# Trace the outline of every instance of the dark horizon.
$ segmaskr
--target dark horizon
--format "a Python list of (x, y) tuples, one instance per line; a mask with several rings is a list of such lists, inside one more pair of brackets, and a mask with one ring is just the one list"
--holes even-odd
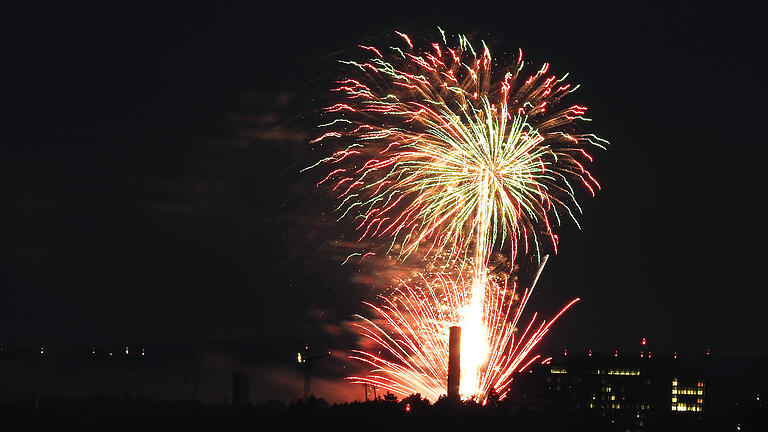
[[(7, 349), (0, 353), (0, 404), (26, 400), (59, 398), (80, 399), (98, 396), (141, 398), (157, 401), (194, 401), (211, 404), (227, 404), (232, 402), (232, 374), (240, 372), (248, 373), (250, 381), (250, 400), (256, 404), (276, 400), (289, 404), (302, 398), (303, 369), (296, 361), (296, 354), (303, 346), (301, 340), (274, 339), (267, 340), (191, 342), (160, 345), (130, 346), (128, 356), (123, 352), (124, 346), (47, 349), (42, 356), (33, 349)], [(720, 406), (747, 401), (764, 390), (768, 377), (761, 368), (767, 357), (741, 357), (700, 353), (672, 353), (653, 351), (653, 357), (649, 360), (646, 349), (642, 358), (639, 350), (620, 350), (617, 357), (613, 350), (592, 350), (591, 356), (588, 351), (549, 352), (542, 354), (553, 357), (545, 368), (560, 365), (572, 360), (640, 364), (676, 365), (682, 370), (697, 374), (710, 384), (716, 383), (717, 393), (712, 395)], [(314, 352), (331, 351), (331, 356), (315, 364), (312, 373), (312, 394), (335, 404), (364, 400), (364, 387), (343, 380), (357, 367), (344, 350), (332, 345), (332, 341), (323, 341), (313, 347)], [(531, 369), (543, 367), (536, 362)]]

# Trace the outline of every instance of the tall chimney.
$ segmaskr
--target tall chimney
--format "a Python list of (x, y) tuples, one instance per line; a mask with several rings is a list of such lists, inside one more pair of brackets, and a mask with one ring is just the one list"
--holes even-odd
[(233, 375), (233, 388), (232, 405), (241, 406), (248, 405), (250, 404), (249, 393), (249, 377), (248, 373), (238, 372)]
[(461, 367), (460, 363), (461, 327), (457, 326), (452, 326), (449, 330), (449, 348), (447, 393), (449, 399), (455, 400), (459, 398), (460, 376)]

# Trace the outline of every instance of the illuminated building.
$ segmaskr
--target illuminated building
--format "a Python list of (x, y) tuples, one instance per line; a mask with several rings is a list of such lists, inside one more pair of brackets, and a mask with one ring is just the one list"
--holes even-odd
[(701, 380), (689, 380), (684, 382), (677, 377), (674, 377), (671, 382), (671, 402), (670, 406), (672, 411), (685, 412), (702, 412), (703, 410), (705, 395), (705, 382)]
[(625, 431), (642, 431), (648, 422), (673, 417), (693, 421), (701, 421), (707, 407), (705, 374), (702, 369), (691, 364), (682, 362), (671, 355), (667, 357), (656, 355), (649, 359), (647, 350), (643, 357), (618, 355), (616, 351), (602, 354), (590, 349), (586, 354), (562, 356), (546, 365), (539, 365), (518, 380), (514, 393), (510, 395), (512, 406), (530, 409), (544, 409), (557, 408), (573, 411), (592, 412), (611, 421)]

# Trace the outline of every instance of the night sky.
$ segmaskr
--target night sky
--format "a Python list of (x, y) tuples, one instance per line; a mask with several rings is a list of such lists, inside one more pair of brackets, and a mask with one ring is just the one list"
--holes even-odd
[(575, 296), (582, 298), (541, 345), (544, 350), (633, 349), (644, 336), (659, 350), (700, 353), (708, 347), (720, 354), (768, 356), (760, 335), (766, 327), (764, 267), (765, 223), (765, 84), (757, 75), (764, 56), (763, 27), (756, 10), (739, 9), (726, 2), (708, 10), (697, 4), (656, 7), (543, 5), (522, 9), (514, 2), (432, 7), (383, 2), (378, 6), (282, 2), (285, 6), (212, 3), (207, 6), (178, 5), (37, 2), (19, 14), (10, 54), (6, 122), (11, 132), (1, 148), (0, 344), (24, 346), (161, 343), (226, 339), (328, 339), (327, 329), (346, 320), (378, 291), (366, 284), (368, 267), (341, 265), (333, 243), (351, 232), (328, 215), (333, 204), (300, 169), (322, 157), (307, 144), (337, 58), (360, 43), (374, 41), (392, 30), (428, 35), (439, 25), (451, 34), (466, 33), (491, 41), (496, 60), (521, 48), (536, 66), (548, 60), (556, 73), (571, 72), (570, 81), (582, 86), (568, 101), (589, 106), (590, 128), (613, 143), (607, 152), (597, 152), (594, 172), (604, 188), (594, 200), (581, 193), (583, 231), (568, 226), (563, 232), (560, 253), (551, 259), (533, 301), (535, 309), (550, 313)]

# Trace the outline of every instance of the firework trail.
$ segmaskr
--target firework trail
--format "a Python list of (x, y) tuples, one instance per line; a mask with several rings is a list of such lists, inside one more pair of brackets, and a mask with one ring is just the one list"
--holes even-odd
[(382, 296), (383, 307), (370, 305), (396, 336), (390, 336), (384, 328), (367, 319), (360, 327), (362, 334), (378, 343), (391, 359), (361, 352), (354, 356), (378, 370), (367, 378), (355, 378), (355, 382), (391, 383), (390, 390), (402, 395), (408, 382), (417, 382), (425, 395), (443, 388), (434, 382), (444, 375), (447, 328), (456, 323), (462, 327), (461, 396), (484, 398), (490, 390), (505, 390), (518, 366), (554, 322), (542, 323), (525, 343), (523, 337), (514, 339), (515, 326), (531, 292), (527, 291), (510, 322), (514, 299), (508, 297), (507, 283), (500, 284), (490, 279), (487, 266), (492, 250), (509, 241), (511, 261), (532, 250), (540, 259), (544, 238), (556, 253), (559, 240), (554, 230), (565, 218), (575, 220), (580, 210), (573, 185), (580, 184), (593, 195), (600, 186), (585, 166), (593, 160), (587, 150), (592, 147), (604, 148), (607, 142), (592, 134), (576, 133), (576, 124), (585, 121), (586, 106), (561, 104), (561, 99), (578, 88), (566, 82), (567, 76), (550, 75), (548, 63), (532, 73), (525, 72), (521, 50), (509, 67), (496, 73), (488, 46), (476, 50), (467, 37), (459, 35), (457, 45), (451, 47), (441, 29), (442, 42), (415, 44), (407, 35), (397, 32), (396, 43), (383, 49), (359, 45), (364, 60), (341, 61), (356, 73), (339, 81), (331, 91), (341, 97), (341, 101), (323, 109), (329, 119), (312, 143), (339, 149), (307, 169), (323, 165), (331, 170), (316, 186), (326, 185), (339, 200), (339, 218), (352, 217), (360, 238), (391, 238), (389, 249), (403, 259), (422, 248), (422, 257), (447, 257), (444, 269), (454, 265), (462, 274), (465, 262), (470, 264), (472, 274), (457, 281), (443, 276), (419, 288), (402, 285), (399, 303)]
[[(353, 351), (351, 358), (367, 363), (372, 369), (368, 375), (347, 377), (353, 383), (373, 385), (401, 396), (418, 393), (434, 401), (444, 394), (448, 365), (448, 334), (450, 326), (460, 324), (465, 330), (465, 310), (473, 302), (462, 278), (453, 279), (438, 274), (431, 281), (424, 277), (416, 285), (403, 282), (392, 297), (380, 296), (381, 306), (365, 303), (372, 309), (375, 321), (358, 315), (357, 326), (361, 336), (368, 340), (373, 349)], [(543, 320), (537, 323), (538, 314), (534, 313), (529, 320), (523, 320), (523, 312), (536, 284), (518, 296), (516, 283), (505, 279), (500, 283), (489, 281), (486, 287), (482, 314), (484, 337), (489, 343), (489, 354), (477, 372), (477, 382), (465, 382), (463, 369), (460, 393), (464, 397), (473, 397), (482, 402), (492, 393), (503, 399), (509, 390), (515, 373), (522, 372), (541, 356), (531, 356), (531, 352), (563, 313), (580, 299), (574, 299), (564, 307), (549, 321)], [(519, 332), (518, 325), (526, 326)], [(462, 345), (462, 358), (466, 351)]]

